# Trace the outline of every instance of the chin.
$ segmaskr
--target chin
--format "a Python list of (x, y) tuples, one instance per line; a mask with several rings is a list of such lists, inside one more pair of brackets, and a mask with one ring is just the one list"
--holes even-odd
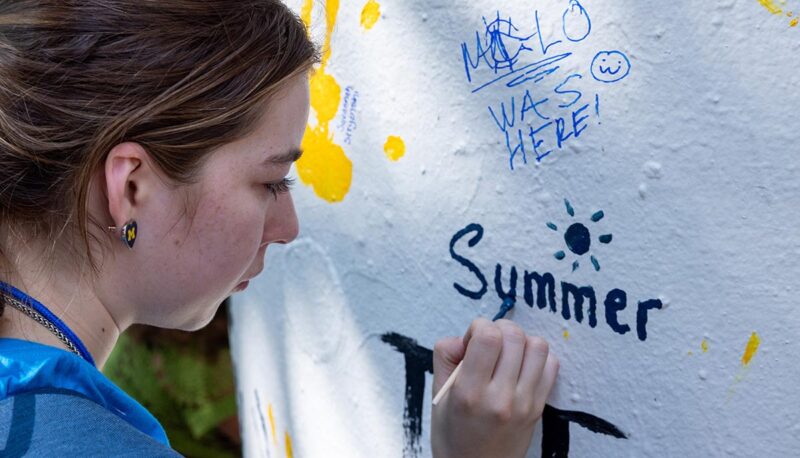
[(207, 326), (213, 319), (219, 310), (224, 301), (221, 301), (209, 309), (205, 310), (203, 314), (189, 317), (189, 320), (175, 328), (180, 330), (191, 332), (199, 330)]

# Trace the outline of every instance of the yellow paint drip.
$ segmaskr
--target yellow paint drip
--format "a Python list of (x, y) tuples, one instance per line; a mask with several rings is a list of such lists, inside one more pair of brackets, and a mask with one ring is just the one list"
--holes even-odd
[(389, 136), (386, 141), (384, 145), (384, 150), (387, 157), (392, 161), (396, 161), (403, 157), (405, 153), (405, 146), (404, 142), (401, 137), (393, 136)]
[(292, 443), (290, 436), (288, 432), (285, 433), (285, 437), (286, 457), (288, 458), (292, 458), (293, 456)]
[(301, 8), (300, 16), (302, 20), (306, 25), (310, 33), (311, 23), (311, 17), (313, 5), (313, 0), (306, 0)]
[(776, 14), (774, 15), (780, 14), (782, 13), (782, 9), (771, 0), (758, 0), (761, 5), (768, 10), (771, 14)]
[[(326, 20), (326, 31), (321, 62), (310, 79), (310, 104), (316, 115), (317, 126), (308, 125), (301, 146), (305, 153), (296, 164), (298, 175), (302, 182), (312, 187), (317, 195), (328, 202), (338, 202), (343, 200), (349, 191), (352, 180), (352, 164), (341, 146), (335, 143), (329, 125), (338, 112), (341, 98), (341, 87), (333, 76), (326, 73), (326, 67), (331, 55), (331, 38), (336, 22), (339, 6), (339, 0), (327, 0), (325, 4)], [(305, 0), (301, 10), (301, 19), (310, 27), (314, 0)]]
[(563, 336), (565, 340), (568, 340), (570, 338), (570, 334), (569, 334), (568, 330), (565, 329), (563, 332)]
[(709, 348), (708, 340), (704, 338), (701, 343), (701, 347), (703, 352), (704, 353), (708, 352)]
[(746, 347), (745, 351), (742, 357), (742, 365), (747, 367), (758, 350), (760, 343), (760, 339), (757, 333), (754, 331), (751, 335)]
[(800, 21), (800, 19), (796, 18), (795, 18), (791, 20), (789, 25), (791, 26), (789, 27), (796, 27)]
[(338, 145), (334, 143), (332, 138), (329, 134), (326, 125), (324, 128), (307, 126), (301, 147), (305, 151), (313, 152), (313, 154), (304, 153), (303, 157), (296, 163), (297, 171), (303, 182), (312, 185), (316, 194), (329, 202), (338, 202), (343, 200), (348, 193), (352, 177), (352, 163), (346, 156), (343, 149)]
[(272, 439), (274, 444), (277, 445), (277, 439), (275, 421), (273, 413), (272, 405), (270, 403), (268, 406), (268, 416), (272, 435)]
[(339, 0), (327, 0), (325, 8), (326, 14), (326, 26), (325, 49), (325, 53), (323, 56), (323, 67), (330, 57), (332, 36), (335, 26), (337, 18), (339, 6)]
[(375, 24), (378, 20), (380, 16), (380, 5), (374, 0), (369, 0), (365, 5), (362, 10), (361, 15), (361, 24), (366, 30), (370, 30)]
[(335, 78), (321, 71), (317, 71), (310, 79), (311, 107), (315, 110), (318, 124), (327, 126), (330, 121), (334, 118), (338, 110), (340, 101), (341, 89)]

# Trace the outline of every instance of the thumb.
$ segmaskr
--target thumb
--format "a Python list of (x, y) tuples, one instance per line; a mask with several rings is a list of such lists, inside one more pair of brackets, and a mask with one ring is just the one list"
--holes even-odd
[(466, 347), (461, 337), (446, 337), (437, 341), (434, 347), (433, 358), (433, 389), (432, 391), (434, 395), (438, 392), (463, 358), (465, 353)]

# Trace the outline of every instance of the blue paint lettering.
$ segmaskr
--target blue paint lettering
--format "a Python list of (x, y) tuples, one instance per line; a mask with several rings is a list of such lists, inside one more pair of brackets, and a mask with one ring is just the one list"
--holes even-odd
[(481, 225), (473, 223), (469, 225), (454, 235), (450, 242), (450, 254), (452, 258), (465, 267), (477, 278), (481, 285), (480, 289), (476, 291), (469, 290), (457, 283), (453, 284), (454, 288), (461, 294), (469, 298), (477, 300), (481, 299), (488, 289), (488, 284), (486, 278), (477, 266), (468, 259), (459, 255), (455, 251), (455, 245), (461, 238), (473, 232), (476, 234), (468, 241), (468, 247), (474, 247), (482, 239), (484, 231)]

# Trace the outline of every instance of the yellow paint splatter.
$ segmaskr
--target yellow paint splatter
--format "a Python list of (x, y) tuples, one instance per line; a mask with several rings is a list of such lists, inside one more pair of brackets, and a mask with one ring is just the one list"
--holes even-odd
[(729, 388), (726, 403), (730, 401), (735, 393), (735, 387), (745, 379), (750, 369), (749, 364), (757, 352), (760, 345), (760, 339), (757, 333), (753, 332), (750, 337), (746, 346), (745, 351), (742, 357), (742, 366), (739, 370), (739, 373), (734, 377), (734, 381)]
[(268, 406), (268, 416), (270, 424), (272, 436), (273, 443), (277, 446), (277, 439), (275, 421), (273, 413), (272, 405), (270, 403)]
[(384, 145), (384, 150), (387, 157), (391, 160), (396, 161), (403, 157), (405, 153), (405, 145), (403, 139), (399, 137), (395, 136), (389, 136), (386, 141)]
[(375, 24), (378, 20), (380, 16), (380, 5), (374, 0), (369, 0), (365, 5), (362, 10), (361, 15), (361, 24), (366, 30), (370, 30)]
[[(349, 191), (352, 179), (352, 163), (346, 155), (342, 147), (335, 143), (329, 125), (336, 115), (340, 105), (341, 89), (335, 78), (324, 71), (331, 56), (331, 40), (339, 9), (339, 0), (325, 0), (326, 31), (321, 60), (310, 79), (310, 90), (311, 106), (316, 114), (316, 126), (308, 125), (301, 145), (305, 153), (296, 164), (298, 175), (302, 182), (313, 187), (316, 195), (329, 202), (338, 202), (343, 200)], [(310, 29), (314, 0), (305, 0), (301, 10), (301, 18)]]
[(751, 335), (746, 347), (745, 351), (742, 357), (742, 365), (747, 367), (758, 350), (760, 343), (760, 339), (757, 333), (754, 331)]
[(771, 14), (776, 14), (774, 15), (780, 14), (782, 13), (782, 9), (771, 0), (758, 0), (761, 5), (768, 10)]
[(563, 336), (565, 340), (569, 340), (570, 336), (569, 331), (565, 329), (563, 332)]
[(709, 349), (709, 344), (707, 339), (705, 338), (704, 338), (701, 343), (701, 346), (703, 353), (707, 353)]
[(285, 433), (285, 437), (286, 457), (288, 458), (292, 458), (293, 456), (292, 443), (290, 436), (288, 432)]
[(799, 18), (795, 18), (791, 20), (789, 25), (791, 26), (789, 27), (796, 27), (800, 21), (800, 19)]

